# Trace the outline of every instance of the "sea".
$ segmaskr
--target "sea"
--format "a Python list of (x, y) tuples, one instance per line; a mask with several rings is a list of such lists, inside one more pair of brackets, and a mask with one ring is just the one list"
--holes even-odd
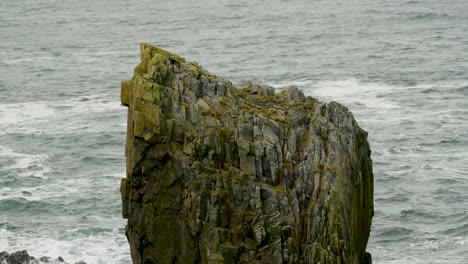
[(33, 256), (63, 257), (69, 263), (82, 260), (90, 264), (121, 264), (132, 263), (125, 234), (125, 221), (121, 215), (120, 181), (125, 175), (126, 108), (120, 105), (120, 81), (132, 78), (134, 68), (139, 62), (139, 44), (143, 42), (154, 44), (198, 63), (211, 72), (237, 83), (247, 80), (271, 85), (279, 90), (292, 85), (323, 101), (337, 101), (348, 107), (362, 128), (369, 132), (375, 179), (375, 214), (367, 250), (372, 254), (374, 263), (381, 264), (443, 263), (458, 264), (468, 263), (468, 0), (241, 0), (237, 1), (219, 0), (188, 1), (176, 0), (105, 0), (1, 0), (0, 5), (0, 251), (12, 252), (25, 249)]

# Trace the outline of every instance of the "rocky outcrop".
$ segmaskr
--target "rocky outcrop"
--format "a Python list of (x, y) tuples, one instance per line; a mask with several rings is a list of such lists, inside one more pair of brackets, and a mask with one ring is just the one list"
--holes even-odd
[[(10, 253), (4, 251), (0, 253), (0, 264), (67, 264), (62, 257), (58, 257), (57, 259), (49, 258), (51, 257), (46, 257), (36, 258), (32, 256), (30, 256), (26, 250), (21, 250), (23, 251), (19, 251), (9, 254)], [(76, 264), (86, 264), (85, 262), (81, 261), (79, 262), (74, 263)]]
[(373, 213), (373, 175), (367, 133), (360, 128), (347, 108), (335, 102), (322, 103), (293, 87), (277, 93), (271, 87), (249, 83), (238, 89), (230, 82), (208, 73), (197, 64), (153, 46), (141, 44), (141, 62), (135, 69), (132, 80), (122, 82), (121, 98), (123, 105), (128, 106), (127, 156), (127, 177), (121, 181), (123, 215), (128, 221), (126, 231), (134, 264), (161, 263), (359, 263), (370, 262), (370, 255), (365, 251)]

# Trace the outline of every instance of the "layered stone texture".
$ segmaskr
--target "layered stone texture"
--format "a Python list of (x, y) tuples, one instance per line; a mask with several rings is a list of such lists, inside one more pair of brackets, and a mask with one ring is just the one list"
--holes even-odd
[(277, 93), (271, 87), (249, 83), (240, 88), (234, 87), (232, 83), (209, 73), (197, 64), (153, 46), (141, 44), (141, 62), (135, 69), (132, 80), (122, 82), (121, 103), (128, 107), (127, 156), (127, 177), (121, 181), (123, 215), (128, 221), (126, 232), (130, 245), (133, 263), (362, 263), (371, 261), (365, 251), (373, 213), (373, 175), (367, 133), (360, 128), (347, 108), (335, 102), (322, 103), (293, 87)]

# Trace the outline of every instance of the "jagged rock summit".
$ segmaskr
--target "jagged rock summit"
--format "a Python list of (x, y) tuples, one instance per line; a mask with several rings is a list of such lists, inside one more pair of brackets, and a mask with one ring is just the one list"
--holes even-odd
[(126, 231), (134, 264), (166, 263), (370, 263), (370, 255), (365, 251), (369, 235), (373, 209), (373, 175), (367, 133), (360, 128), (347, 108), (335, 102), (322, 103), (293, 87), (277, 93), (271, 87), (249, 83), (239, 89), (230, 82), (209, 73), (197, 64), (154, 46), (141, 44), (141, 62), (135, 69), (132, 80), (122, 82), (121, 98), (123, 105), (128, 106), (127, 156), (127, 176), (121, 183), (124, 217), (128, 219)]

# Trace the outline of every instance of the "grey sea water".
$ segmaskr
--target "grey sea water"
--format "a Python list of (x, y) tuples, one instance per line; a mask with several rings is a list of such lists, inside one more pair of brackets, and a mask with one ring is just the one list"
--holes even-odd
[(212, 72), (238, 83), (245, 79), (267, 83), (279, 89), (296, 84), (308, 94), (323, 100), (335, 100), (349, 107), (362, 127), (369, 132), (375, 176), (375, 215), (368, 247), (375, 263), (468, 263), (468, 2), (464, 0), (352, 0), (348, 1), (270, 0), (233, 1), (219, 0), (193, 1), (134, 1), (114, 0), (88, 1), (23, 0), (19, 1), (0, 1), (0, 251), (28, 250), (31, 255), (61, 257), (70, 262), (81, 260), (91, 263), (130, 263), (129, 249), (124, 232), (125, 221), (121, 217), (119, 183), (125, 172), (124, 150), (127, 110), (119, 104), (120, 81), (131, 78), (133, 69), (139, 61), (139, 42), (149, 42), (196, 61)]

